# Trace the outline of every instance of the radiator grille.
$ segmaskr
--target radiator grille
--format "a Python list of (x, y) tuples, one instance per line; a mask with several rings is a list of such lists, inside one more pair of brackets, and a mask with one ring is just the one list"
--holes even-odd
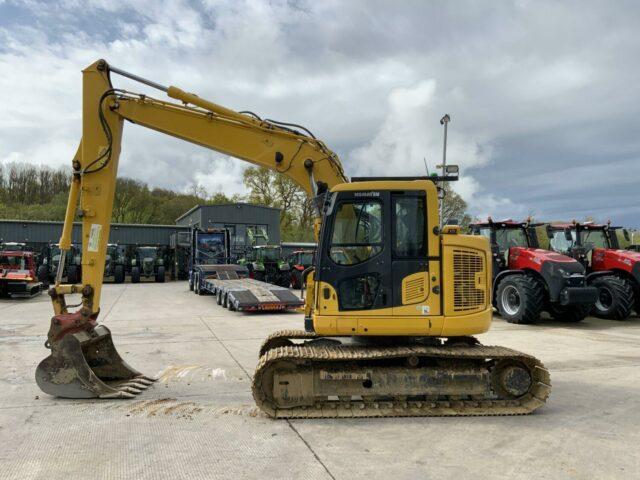
[(425, 276), (421, 276), (421, 277), (406, 281), (404, 288), (404, 294), (403, 303), (408, 304), (418, 302), (424, 299), (425, 295)]
[(474, 310), (484, 306), (485, 302), (485, 291), (477, 287), (482, 287), (484, 283), (484, 268), (482, 256), (474, 251), (454, 249), (453, 252), (454, 277), (454, 311), (460, 312)]

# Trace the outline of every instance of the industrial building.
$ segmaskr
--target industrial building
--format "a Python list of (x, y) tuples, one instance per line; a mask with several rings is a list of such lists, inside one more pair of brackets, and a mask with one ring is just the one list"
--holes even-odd
[[(198, 205), (176, 219), (176, 225), (128, 224), (112, 224), (110, 230), (109, 243), (117, 243), (124, 246), (151, 245), (161, 247), (167, 265), (175, 265), (175, 272), (178, 278), (184, 278), (185, 264), (184, 255), (176, 250), (182, 245), (178, 239), (181, 232), (188, 240), (191, 228), (207, 229), (212, 228), (227, 228), (230, 233), (232, 258), (241, 256), (250, 242), (247, 235), (247, 228), (262, 229), (268, 234), (270, 243), (280, 244), (280, 209), (243, 203), (222, 205)], [(12, 220), (0, 220), (0, 242), (24, 242), (36, 253), (43, 252), (49, 245), (59, 242), (64, 222), (52, 221)], [(81, 244), (81, 222), (75, 222), (71, 241), (76, 244)]]
[[(233, 246), (242, 247), (248, 244), (247, 227), (263, 228), (269, 236), (272, 243), (280, 243), (280, 209), (248, 204), (238, 203), (223, 205), (202, 205), (196, 206), (178, 218), (175, 225), (127, 224), (112, 223), (110, 231), (109, 242), (127, 245), (141, 245), (146, 244), (170, 247), (170, 236), (180, 232), (187, 232), (192, 228), (229, 228)], [(30, 245), (58, 243), (62, 231), (63, 221), (4, 220), (0, 221), (0, 241), (9, 242), (23, 242)], [(81, 222), (75, 222), (72, 239), (73, 243), (81, 243)]]

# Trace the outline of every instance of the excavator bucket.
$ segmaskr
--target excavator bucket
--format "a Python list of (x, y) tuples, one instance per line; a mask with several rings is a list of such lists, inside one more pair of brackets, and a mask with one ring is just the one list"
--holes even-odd
[(44, 392), (54, 396), (66, 398), (132, 398), (153, 383), (154, 379), (147, 377), (130, 367), (119, 355), (113, 343), (111, 333), (104, 325), (93, 325), (89, 328), (66, 334), (58, 340), (48, 341), (46, 346), (51, 349), (51, 354), (40, 363), (36, 370), (36, 382)]

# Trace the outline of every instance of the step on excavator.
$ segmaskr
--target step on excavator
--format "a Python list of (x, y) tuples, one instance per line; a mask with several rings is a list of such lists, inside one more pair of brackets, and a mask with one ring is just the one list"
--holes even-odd
[(585, 267), (587, 272), (587, 282), (598, 290), (598, 294), (592, 313), (601, 318), (620, 320), (625, 320), (631, 315), (633, 308), (640, 316), (640, 253), (625, 249), (623, 243), (626, 239), (630, 245), (629, 233), (620, 227), (613, 227), (609, 224), (598, 224), (591, 222), (580, 223), (575, 221), (570, 223), (553, 223), (547, 226), (552, 249), (573, 257)]
[[(486, 238), (461, 235), (457, 226), (439, 227), (437, 178), (347, 178), (337, 155), (303, 126), (259, 117), (251, 112), (236, 112), (174, 87), (166, 87), (114, 67), (101, 60), (83, 70), (83, 122), (81, 143), (73, 161), (73, 176), (61, 242), (63, 251), (70, 248), (70, 233), (77, 206), (82, 220), (82, 283), (65, 285), (58, 280), (50, 290), (54, 311), (46, 345), (52, 353), (36, 367), (36, 381), (44, 392), (66, 398), (132, 398), (154, 381), (128, 366), (117, 352), (108, 327), (98, 324), (105, 252), (108, 239), (123, 125), (125, 120), (279, 172), (297, 182), (315, 200), (317, 218), (314, 229), (319, 243), (314, 270), (307, 277), (303, 330), (279, 331), (263, 342), (251, 389), (256, 403), (269, 417), (280, 418), (527, 414), (543, 406), (551, 390), (549, 373), (538, 359), (501, 346), (482, 346), (473, 336), (487, 331), (491, 323), (491, 252)], [(165, 92), (176, 103), (113, 88), (110, 75), (118, 74)], [(80, 293), (82, 305), (74, 311), (66, 304), (65, 295)]]

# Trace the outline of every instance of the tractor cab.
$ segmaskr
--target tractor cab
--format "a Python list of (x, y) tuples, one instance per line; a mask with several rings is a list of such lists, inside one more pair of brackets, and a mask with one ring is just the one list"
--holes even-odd
[(617, 238), (612, 236), (612, 230), (609, 225), (595, 224), (590, 222), (581, 224), (573, 221), (573, 223), (557, 224), (559, 223), (550, 224), (547, 228), (549, 233), (550, 243), (553, 250), (565, 254), (569, 255), (578, 260), (588, 268), (591, 263), (594, 250), (599, 249), (603, 249), (618, 248)]
[(489, 241), (492, 249), (493, 257), (493, 269), (494, 277), (505, 269), (509, 268), (510, 257), (516, 258), (520, 256), (522, 250), (531, 249), (536, 249), (538, 245), (537, 237), (532, 232), (531, 227), (538, 226), (525, 222), (517, 222), (510, 220), (499, 221), (495, 222), (490, 219), (486, 222), (482, 223), (475, 223), (470, 226), (472, 234), (485, 236)]

